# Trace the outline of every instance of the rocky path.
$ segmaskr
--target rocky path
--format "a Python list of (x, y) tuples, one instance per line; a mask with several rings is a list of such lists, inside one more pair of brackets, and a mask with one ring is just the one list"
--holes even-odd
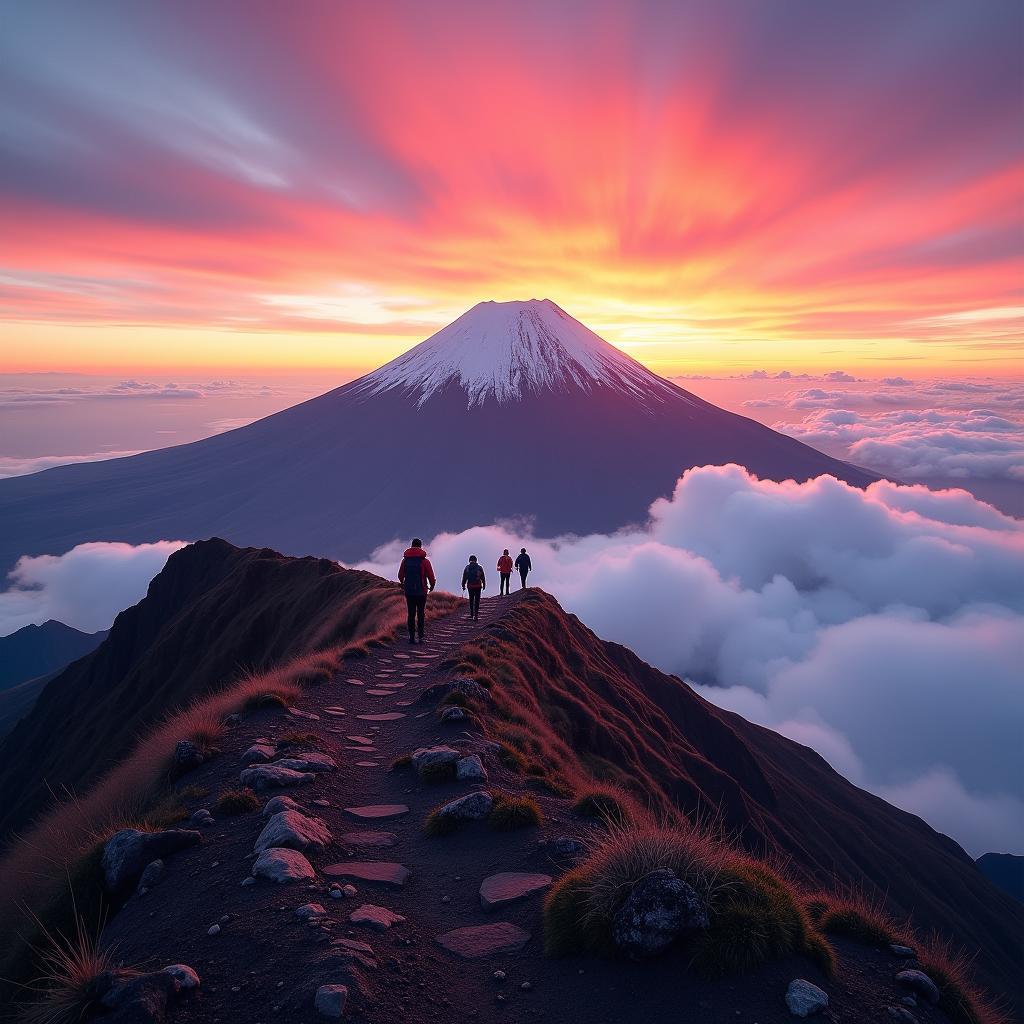
[[(780, 963), (760, 972), (754, 996), (732, 982), (698, 982), (674, 967), (586, 960), (554, 961), (543, 957), (541, 904), (550, 880), (570, 865), (553, 853), (555, 839), (585, 839), (594, 824), (573, 818), (568, 801), (530, 791), (545, 812), (542, 826), (497, 833), (472, 821), (450, 836), (428, 837), (423, 823), (436, 806), (484, 791), (526, 792), (523, 778), (502, 767), (487, 740), (464, 720), (444, 721), (435, 701), (421, 699), (426, 690), (454, 679), (449, 661), (461, 645), (495, 624), (521, 597), (484, 599), (479, 622), (470, 622), (464, 608), (429, 624), (426, 644), (409, 646), (403, 639), (344, 664), (328, 683), (306, 690), (296, 707), (247, 713), (222, 739), (223, 754), (182, 778), (191, 811), (214, 808), (219, 795), (243, 782), (257, 791), (259, 809), (236, 816), (193, 817), (203, 841), (167, 858), (163, 875), (146, 893), (132, 897), (104, 933), (128, 963), (149, 968), (186, 963), (202, 978), (198, 993), (174, 1002), (173, 1020), (191, 1022), (321, 1021), (336, 1016), (371, 1022), (510, 1021), (620, 1022), (627, 1019), (673, 1020), (680, 1004), (699, 1008), (703, 1022), (786, 1021), (790, 1018), (779, 995), (766, 1002), (764, 991), (782, 992), (797, 970), (806, 975), (807, 964)], [(429, 757), (459, 760), (464, 779), (426, 783), (414, 768), (392, 769), (393, 761), (418, 750), (447, 747)]]

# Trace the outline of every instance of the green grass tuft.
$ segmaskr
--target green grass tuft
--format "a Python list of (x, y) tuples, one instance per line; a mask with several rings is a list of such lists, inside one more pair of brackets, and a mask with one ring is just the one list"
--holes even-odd
[(225, 790), (219, 797), (214, 808), (215, 815), (219, 817), (230, 817), (251, 813), (260, 809), (260, 802), (251, 790), (242, 788)]

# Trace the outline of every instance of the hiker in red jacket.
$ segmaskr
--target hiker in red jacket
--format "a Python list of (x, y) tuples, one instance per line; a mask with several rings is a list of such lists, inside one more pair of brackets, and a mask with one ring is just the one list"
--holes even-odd
[(464, 591), (468, 589), (470, 619), (478, 621), (481, 592), (486, 585), (484, 569), (479, 564), (476, 555), (469, 555), (469, 562), (465, 568), (462, 579), (462, 587)]
[(411, 545), (405, 552), (399, 569), (398, 578), (403, 585), (407, 603), (409, 642), (414, 645), (418, 639), (421, 644), (424, 639), (424, 623), (426, 599), (428, 593), (433, 590), (436, 584), (434, 572), (419, 538), (414, 538)]
[(508, 549), (504, 549), (502, 556), (499, 557), (496, 568), (500, 576), (500, 595), (508, 595), (510, 592), (510, 577), (513, 567), (513, 562)]

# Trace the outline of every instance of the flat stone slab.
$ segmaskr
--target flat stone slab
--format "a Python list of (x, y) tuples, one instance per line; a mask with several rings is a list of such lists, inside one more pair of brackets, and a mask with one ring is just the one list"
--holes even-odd
[(326, 715), (336, 717), (342, 717), (346, 715), (345, 710), (339, 707), (327, 707), (323, 709)]
[(367, 761), (357, 761), (354, 766), (363, 767), (380, 767), (379, 762)]
[(436, 941), (446, 950), (463, 959), (475, 959), (493, 955), (519, 951), (530, 940), (530, 933), (509, 922), (498, 922), (491, 924), (458, 928), (438, 935)]
[(355, 807), (348, 807), (344, 809), (347, 814), (358, 819), (369, 820), (381, 820), (399, 817), (409, 812), (409, 806), (401, 804), (378, 804)]
[(314, 713), (304, 711), (290, 706), (287, 711), (291, 716), (303, 719), (318, 721), (320, 720), (320, 716)]
[(504, 906), (545, 890), (552, 885), (552, 877), (544, 873), (503, 872), (486, 877), (482, 883), (479, 890), (480, 902), (483, 909), (489, 910)]
[(412, 876), (412, 872), (401, 864), (390, 862), (353, 862), (327, 865), (322, 872), (328, 876), (353, 878), (395, 887), (402, 887)]
[(361, 680), (353, 678), (348, 678), (344, 681), (351, 685), (359, 686), (363, 686), (364, 682)]
[(392, 657), (405, 660), (411, 657), (409, 654), (396, 652)]
[(382, 931), (388, 929), (393, 925), (405, 921), (404, 917), (384, 908), (369, 904), (364, 904), (353, 911), (348, 918), (352, 924), (371, 928)]
[(341, 839), (342, 845), (347, 845), (377, 847), (391, 847), (397, 844), (398, 836), (394, 833), (383, 831), (358, 831), (342, 834)]
[(366, 694), (374, 696), (390, 696), (393, 692), (389, 689), (379, 689), (375, 688), (364, 691)]
[(347, 735), (346, 738), (347, 739), (354, 743), (368, 745), (372, 745), (374, 741), (373, 738), (360, 735)]
[(366, 721), (394, 721), (406, 717), (405, 713), (393, 712), (388, 713), (366, 714), (356, 716), (356, 718)]

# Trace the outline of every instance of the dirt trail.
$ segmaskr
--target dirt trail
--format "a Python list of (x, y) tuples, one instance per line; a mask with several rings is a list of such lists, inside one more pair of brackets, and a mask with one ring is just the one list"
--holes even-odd
[[(275, 709), (248, 714), (222, 739), (223, 754), (180, 782), (207, 792), (188, 799), (189, 811), (214, 805), (219, 792), (239, 786), (240, 756), (259, 737), (275, 741), (291, 732), (312, 733), (338, 766), (309, 784), (260, 794), (261, 807), (276, 794), (287, 794), (331, 829), (333, 844), (307, 856), (318, 874), (314, 883), (242, 883), (251, 875), (254, 842), (268, 820), (259, 812), (219, 819), (203, 830), (203, 844), (168, 859), (165, 879), (145, 896), (132, 898), (106, 929), (127, 964), (155, 968), (172, 962), (192, 965), (202, 979), (201, 994), (178, 1004), (173, 1021), (267, 1024), (272, 1021), (322, 1021), (313, 1004), (319, 985), (346, 984), (351, 990), (345, 1018), (372, 1022), (507, 1021), (608, 1022), (677, 1020), (681, 1009), (709, 1024), (789, 1021), (781, 995), (792, 977), (805, 977), (828, 988), (837, 1012), (857, 1021), (865, 1008), (865, 979), (892, 974), (884, 953), (856, 948), (842, 951), (854, 969), (826, 982), (806, 961), (779, 962), (745, 978), (706, 983), (686, 974), (682, 955), (640, 965), (581, 958), (554, 961), (543, 957), (541, 893), (491, 911), (482, 910), (479, 891), (483, 879), (502, 871), (558, 874), (567, 866), (546, 854), (542, 841), (565, 835), (586, 839), (596, 826), (574, 817), (568, 801), (530, 791), (545, 812), (543, 826), (498, 834), (481, 822), (468, 823), (453, 835), (430, 839), (422, 826), (433, 807), (481, 787), (470, 782), (423, 783), (411, 769), (391, 770), (393, 760), (417, 748), (443, 743), (483, 756), (491, 791), (526, 792), (524, 779), (499, 765), (478, 729), (440, 721), (436, 707), (416, 700), (427, 687), (453, 677), (448, 659), (465, 643), (493, 625), (522, 598), (522, 592), (483, 600), (479, 622), (469, 621), (465, 606), (428, 624), (426, 644), (409, 646), (404, 638), (344, 664), (332, 681), (306, 691), (294, 712)], [(508, 921), (532, 936), (521, 950), (464, 961), (438, 945), (436, 936), (451, 929)], [(401, 887), (331, 875), (325, 869), (354, 862), (398, 863), (413, 873)], [(383, 932), (350, 924), (348, 915), (367, 903), (406, 918)], [(359, 821), (344, 809), (379, 804), (407, 805), (409, 812), (388, 819)], [(345, 834), (368, 830), (395, 833), (396, 843), (385, 849), (347, 844)], [(342, 965), (338, 939), (369, 944), (358, 962)], [(294, 911), (308, 902), (324, 906), (325, 919), (301, 921)], [(357, 895), (335, 900), (328, 892), (331, 882), (354, 883)], [(882, 1020), (892, 993), (871, 992), (871, 1010)], [(927, 1011), (917, 1015), (922, 1023), (934, 1019)]]

